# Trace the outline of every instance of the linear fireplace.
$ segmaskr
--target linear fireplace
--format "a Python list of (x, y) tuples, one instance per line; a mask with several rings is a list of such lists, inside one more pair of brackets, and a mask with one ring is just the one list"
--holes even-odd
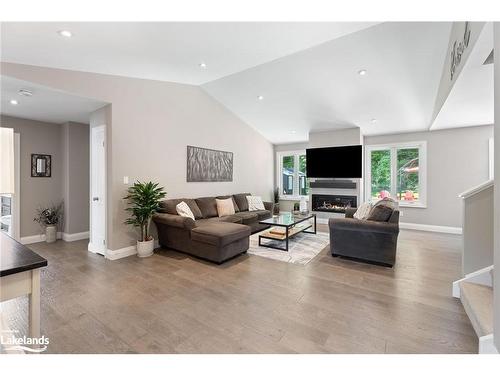
[(312, 210), (315, 211), (328, 212), (345, 213), (346, 208), (357, 208), (357, 196), (335, 195), (324, 195), (312, 194)]

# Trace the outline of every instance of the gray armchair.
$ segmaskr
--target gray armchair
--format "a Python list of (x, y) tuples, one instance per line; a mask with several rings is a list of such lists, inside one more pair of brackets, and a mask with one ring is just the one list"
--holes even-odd
[(360, 220), (352, 218), (357, 209), (347, 209), (345, 218), (329, 218), (330, 240), (330, 246), (331, 252), (334, 257), (339, 256), (381, 265), (392, 267), (395, 263), (397, 243), (397, 239), (399, 232), (399, 211), (395, 210), (387, 222)]

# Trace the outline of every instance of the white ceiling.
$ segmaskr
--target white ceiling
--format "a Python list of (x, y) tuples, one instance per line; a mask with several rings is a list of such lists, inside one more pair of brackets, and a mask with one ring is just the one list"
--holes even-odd
[[(72, 121), (84, 123), (88, 123), (90, 113), (107, 104), (106, 103), (76, 96), (35, 84), (5, 76), (0, 76), (1, 84), (1, 101), (0, 105), (1, 113), (5, 115), (22, 118), (54, 123), (61, 123)], [(20, 89), (28, 89), (33, 92), (33, 97), (28, 97), (22, 96), (18, 93)], [(19, 102), (16, 106), (9, 103), (13, 98)]]
[[(5, 23), (1, 25), (2, 61), (41, 66), (175, 82), (198, 85), (253, 67), (371, 26), (377, 23), (370, 22), (292, 23), (266, 22), (250, 23), (226, 23), (124, 22), (90, 22), (68, 23), (46, 22), (25, 22)], [(63, 38), (56, 33), (60, 30), (71, 30), (73, 38)], [(207, 63), (207, 69), (200, 69), (200, 62)]]
[[(349, 127), (361, 127), (363, 134), (372, 135), (428, 130), (430, 123), (449, 39), (451, 22), (403, 23), (82, 23), (46, 23), (2, 23), (2, 61), (200, 85), (205, 90), (273, 143), (303, 142), (307, 140), (310, 132)], [(63, 38), (55, 32), (65, 29), (73, 31), (73, 38)], [(479, 100), (475, 102), (469, 98), (471, 106), (491, 106)], [(456, 87), (474, 85), (478, 81), (473, 79), (468, 83), (457, 82)], [(487, 111), (478, 108), (475, 121)], [(365, 77), (357, 74), (360, 69), (367, 69)], [(199, 67), (200, 61), (207, 64), (206, 70)], [(39, 109), (49, 112), (50, 105)], [(263, 94), (264, 100), (256, 99)], [(451, 124), (460, 122), (446, 120)]]
[(483, 29), (481, 34), (474, 47), (461, 73), (458, 77), (448, 97), (431, 127), (432, 130), (455, 128), (459, 127), (494, 124), (494, 64), (483, 65), (493, 48), (493, 23), (487, 23)]
[[(437, 91), (443, 67), (452, 23), (384, 23), (334, 40), (312, 48), (203, 85), (205, 90), (274, 143), (302, 142), (308, 139), (309, 132), (348, 127), (361, 127), (364, 134), (371, 135), (425, 130), (429, 128)], [(357, 72), (366, 68), (367, 74), (361, 77)], [(256, 100), (259, 95), (265, 96), (263, 101)], [(378, 122), (372, 123), (374, 117)]]

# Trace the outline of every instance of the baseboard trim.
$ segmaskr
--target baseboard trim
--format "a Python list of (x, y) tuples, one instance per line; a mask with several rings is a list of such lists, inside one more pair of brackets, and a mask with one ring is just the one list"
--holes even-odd
[(66, 233), (62, 233), (62, 239), (67, 242), (77, 241), (79, 240), (88, 239), (89, 237), (89, 232), (87, 231), (88, 232), (71, 233), (73, 234)]
[(458, 227), (443, 226), (429, 225), (424, 224), (410, 223), (400, 222), (399, 225), (401, 229), (406, 229), (424, 231), (444, 233), (455, 234), (462, 234), (462, 228)]
[(111, 249), (106, 250), (106, 254), (105, 257), (110, 260), (115, 260), (130, 256), (137, 254), (137, 250), (135, 245), (131, 246), (130, 246), (115, 250), (109, 250)]
[(478, 349), (479, 354), (499, 354), (494, 342), (494, 334), (488, 334), (490, 335), (483, 336), (479, 338), (479, 351)]
[[(66, 242), (70, 242), (89, 238), (89, 232), (85, 232), (75, 233), (71, 234), (62, 232), (57, 232), (57, 239), (61, 239)], [(21, 243), (26, 245), (35, 243), (44, 242), (46, 238), (45, 234), (36, 235), (21, 237), (20, 240)]]
[[(21, 237), (20, 240), (21, 244), (22, 244), (26, 245), (36, 243), (43, 242), (47, 239), (46, 238), (45, 234), (38, 234), (40, 235), (36, 235)], [(56, 238), (58, 239), (62, 239), (62, 232), (57, 232)]]

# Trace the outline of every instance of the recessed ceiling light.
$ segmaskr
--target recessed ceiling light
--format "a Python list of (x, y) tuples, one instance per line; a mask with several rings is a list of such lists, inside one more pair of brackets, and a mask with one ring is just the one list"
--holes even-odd
[(256, 98), (260, 101), (262, 101), (264, 98), (264, 96), (260, 95)]
[(358, 73), (359, 75), (363, 76), (367, 74), (367, 71), (363, 69), (361, 70), (359, 70)]
[(290, 131), (290, 134), (296, 134), (296, 132), (297, 131), (294, 130)]
[(17, 105), (18, 103), (18, 101), (14, 99), (12, 99), (11, 101), (10, 99), (10, 104), (13, 105)]
[(200, 68), (205, 69), (207, 68), (207, 64), (203, 62), (202, 61), (199, 65)]
[(62, 30), (58, 31), (58, 34), (63, 37), (68, 38), (72, 37), (73, 34), (68, 30)]
[(24, 96), (29, 97), (33, 96), (33, 92), (27, 89), (20, 89), (18, 92), (18, 94)]
[(369, 121), (373, 124), (375, 124), (377, 121), (377, 119), (373, 118)]

